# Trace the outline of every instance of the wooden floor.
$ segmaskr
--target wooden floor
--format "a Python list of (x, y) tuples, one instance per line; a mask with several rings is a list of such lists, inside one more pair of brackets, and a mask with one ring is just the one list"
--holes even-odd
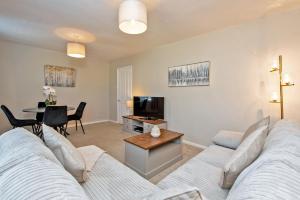
[[(75, 128), (69, 128), (68, 131), (71, 135), (67, 138), (77, 147), (89, 145), (95, 145), (99, 147), (118, 160), (123, 163), (124, 161), (124, 153), (125, 145), (123, 139), (127, 138), (131, 136), (131, 134), (126, 132), (122, 131), (122, 125), (110, 122), (101, 123), (90, 125), (84, 126), (86, 134), (84, 135), (80, 127), (78, 127), (78, 131), (75, 130)], [(184, 163), (202, 151), (202, 150), (189, 145), (183, 144), (183, 159), (150, 179), (151, 182), (155, 184)]]

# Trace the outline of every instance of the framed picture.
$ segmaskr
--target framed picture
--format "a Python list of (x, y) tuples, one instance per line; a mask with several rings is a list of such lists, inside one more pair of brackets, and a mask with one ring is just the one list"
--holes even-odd
[(178, 87), (199, 86), (208, 86), (209, 84), (209, 78), (210, 62), (208, 61), (204, 61), (206, 62), (201, 62), (172, 67), (169, 67), (168, 72), (168, 82), (169, 87)]
[(45, 65), (44, 68), (44, 74), (45, 84), (46, 86), (63, 87), (75, 87), (76, 71), (74, 68), (57, 66), (47, 65)]

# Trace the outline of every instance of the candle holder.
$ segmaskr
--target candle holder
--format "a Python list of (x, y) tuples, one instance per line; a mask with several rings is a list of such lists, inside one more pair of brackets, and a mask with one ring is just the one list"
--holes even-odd
[(296, 85), (295, 84), (290, 82), (283, 82), (283, 74), (282, 76), (283, 66), (282, 57), (280, 54), (279, 59), (279, 66), (277, 67), (273, 67), (270, 71), (270, 72), (274, 72), (278, 71), (279, 73), (279, 80), (280, 96), (280, 100), (275, 100), (275, 99), (270, 101), (270, 103), (278, 103), (280, 104), (281, 118), (282, 119), (284, 119), (284, 104), (283, 91), (283, 87), (292, 86)]

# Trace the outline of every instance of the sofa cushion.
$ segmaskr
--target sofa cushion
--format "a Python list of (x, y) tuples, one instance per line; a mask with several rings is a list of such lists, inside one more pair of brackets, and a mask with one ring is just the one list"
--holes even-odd
[(87, 181), (81, 184), (86, 193), (91, 200), (108, 200), (106, 199), (122, 200), (126, 199), (131, 200), (139, 200), (143, 199), (142, 197), (149, 195), (153, 193), (162, 191), (158, 187), (148, 181), (126, 166), (110, 156), (105, 152), (98, 160), (94, 166), (92, 171), (87, 173), (88, 178)]
[(222, 169), (207, 163), (196, 158), (192, 158), (192, 159), (167, 176), (166, 178), (159, 182), (157, 186), (165, 190), (166, 189), (180, 187), (183, 185), (188, 185), (193, 187), (197, 187), (202, 195), (204, 195), (207, 199), (218, 200), (222, 200), (226, 199), (228, 193), (228, 189), (222, 189), (218, 184), (219, 181), (222, 174)]
[(269, 129), (270, 120), (270, 116), (266, 117), (260, 120), (253, 124), (247, 129), (243, 135), (242, 140), (242, 141), (246, 139), (249, 135), (259, 128), (265, 126), (267, 126)]
[(208, 163), (215, 166), (216, 167), (223, 168), (226, 163), (231, 157), (234, 151), (234, 150), (220, 146), (216, 145), (210, 145), (210, 146), (196, 156), (194, 158)]
[(61, 166), (60, 162), (57, 159), (53, 153), (43, 144), (42, 140), (27, 130), (23, 128), (17, 128), (4, 133), (0, 137), (0, 173), (24, 160), (25, 160), (34, 155), (41, 156)]
[(86, 175), (86, 168), (85, 161), (82, 156), (80, 152), (64, 137), (52, 128), (43, 124), (43, 132), (44, 138), (46, 145), (50, 148), (57, 158), (68, 172), (72, 174), (79, 183), (86, 181), (87, 176)]
[(172, 188), (160, 191), (152, 194), (142, 199), (145, 200), (205, 200), (205, 198), (196, 187), (192, 187), (183, 185), (177, 188)]
[(47, 200), (51, 199), (60, 200), (89, 200), (85, 193), (81, 187), (77, 182), (64, 168), (45, 158), (45, 157), (34, 155), (11, 167), (2, 173), (0, 177), (0, 199), (11, 200)]
[(224, 172), (220, 180), (220, 186), (223, 188), (229, 189), (233, 184), (240, 173), (256, 159), (262, 151), (266, 136), (268, 132), (268, 128), (269, 127), (265, 126), (258, 129), (252, 133), (244, 140), (233, 154), (229, 161), (225, 164), (224, 169), (223, 167)]
[(281, 199), (290, 200), (299, 199), (300, 195), (300, 139), (300, 124), (284, 120), (277, 122), (270, 132), (267, 138), (263, 151), (257, 160), (240, 174), (233, 186), (228, 196), (228, 200), (240, 200), (247, 199), (251, 200), (258, 199), (262, 200), (277, 199)]
[(101, 155), (103, 155), (105, 151), (104, 151), (98, 147), (94, 145), (88, 145), (90, 146), (85, 146), (77, 148), (77, 149), (81, 154), (84, 159), (86, 166), (86, 170), (91, 172), (95, 164)]
[(229, 148), (234, 149), (235, 149), (239, 146), (241, 142), (243, 137), (243, 133), (242, 132), (230, 131), (224, 130), (220, 130), (217, 135), (212, 140), (214, 144)]

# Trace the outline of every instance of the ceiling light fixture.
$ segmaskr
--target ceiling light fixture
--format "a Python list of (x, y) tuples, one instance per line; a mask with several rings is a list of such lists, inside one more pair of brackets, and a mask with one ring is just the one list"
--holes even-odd
[(128, 34), (140, 34), (146, 31), (147, 29), (147, 9), (143, 2), (139, 0), (125, 0), (120, 4), (119, 11), (119, 26), (120, 30)]
[(71, 57), (78, 58), (85, 58), (85, 46), (83, 44), (77, 43), (73, 43), (71, 42), (67, 44), (67, 55)]

